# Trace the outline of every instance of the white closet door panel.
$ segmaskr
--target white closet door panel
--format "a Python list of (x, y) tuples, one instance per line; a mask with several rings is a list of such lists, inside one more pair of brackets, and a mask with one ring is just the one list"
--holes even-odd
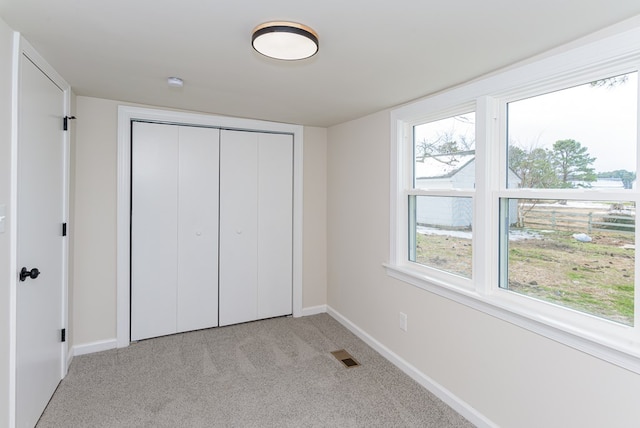
[(257, 152), (258, 133), (222, 130), (220, 145), (220, 244), (219, 285), (220, 311), (219, 318), (221, 326), (253, 320), (257, 318), (257, 183), (258, 175)]
[(218, 326), (218, 243), (219, 129), (188, 127), (179, 127), (178, 194), (178, 272), (177, 295), (177, 332)]
[(259, 171), (258, 182), (258, 319), (292, 314), (292, 213), (293, 157), (293, 139), (292, 135), (274, 134), (260, 134), (258, 146), (258, 167)]
[(133, 126), (132, 151), (132, 212), (131, 261), (131, 339), (135, 340), (175, 333), (176, 321), (177, 241), (177, 200), (178, 192), (177, 179), (178, 127), (166, 125), (135, 122)]

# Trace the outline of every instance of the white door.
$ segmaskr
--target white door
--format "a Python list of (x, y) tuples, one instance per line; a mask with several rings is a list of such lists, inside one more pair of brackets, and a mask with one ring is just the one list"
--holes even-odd
[(220, 181), (220, 326), (266, 318), (292, 314), (292, 251), (293, 139), (292, 135), (224, 130), (221, 134)]
[(258, 163), (259, 167), (258, 180), (258, 297), (257, 318), (261, 319), (292, 314), (293, 205), (293, 139), (292, 135), (276, 134), (260, 134), (258, 149)]
[[(33, 427), (42, 413), (63, 375), (63, 345), (61, 341), (61, 330), (63, 326), (63, 280), (64, 244), (62, 234), (62, 224), (64, 220), (64, 136), (62, 128), (64, 109), (64, 92), (27, 58), (22, 55), (20, 69), (17, 184), (17, 252), (18, 272), (23, 268), (32, 275), (17, 282), (16, 335), (16, 418), (18, 427)], [(37, 278), (33, 269), (39, 269)]]
[(219, 160), (219, 129), (181, 126), (179, 131), (178, 224), (178, 286), (176, 302), (177, 308), (177, 332), (181, 332), (218, 326), (218, 244)]
[(257, 148), (259, 133), (222, 130), (221, 135), (220, 164), (220, 280), (219, 284), (220, 306), (220, 326), (245, 322), (257, 319), (258, 235), (258, 153)]
[(177, 179), (178, 127), (167, 125), (140, 123), (134, 123), (132, 127), (132, 202), (131, 225), (131, 340), (137, 340), (169, 334), (176, 332), (176, 306), (175, 302), (177, 277), (177, 210), (178, 184)]
[(132, 198), (131, 233), (131, 340), (138, 340), (186, 331), (218, 326), (218, 183), (219, 129), (135, 122), (132, 134)]

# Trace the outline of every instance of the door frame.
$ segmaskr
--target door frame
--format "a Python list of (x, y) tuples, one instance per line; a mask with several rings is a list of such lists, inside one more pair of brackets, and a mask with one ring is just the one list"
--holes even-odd
[(302, 317), (302, 241), (303, 217), (303, 126), (239, 118), (120, 105), (118, 111), (117, 182), (117, 223), (116, 227), (117, 241), (116, 271), (117, 293), (117, 316), (116, 345), (119, 349), (130, 345), (130, 262), (131, 156), (131, 121), (144, 121), (183, 125), (200, 126), (247, 131), (270, 132), (292, 134), (294, 142), (293, 165), (293, 258), (292, 282), (293, 286), (292, 308), (294, 317)]
[[(15, 269), (16, 274), (10, 275), (9, 286), (9, 347), (10, 351), (9, 360), (9, 426), (15, 426), (16, 422), (17, 364), (17, 274), (18, 268), (17, 261), (18, 247), (17, 224), (18, 177), (19, 113), (20, 101), (19, 97), (21, 61), (23, 55), (32, 62), (56, 85), (63, 91), (64, 104), (63, 109), (63, 116), (70, 116), (71, 107), (71, 87), (22, 36), (19, 32), (13, 32), (12, 82), (11, 154), (11, 179), (9, 216), (10, 252), (10, 266)], [(70, 143), (70, 132), (64, 132), (63, 181), (63, 217), (65, 222), (69, 223)], [(69, 241), (68, 237), (63, 240), (62, 293), (62, 314), (63, 328), (68, 328), (68, 293)], [(72, 356), (69, 352), (69, 339), (61, 345), (61, 356), (60, 379), (65, 378)]]

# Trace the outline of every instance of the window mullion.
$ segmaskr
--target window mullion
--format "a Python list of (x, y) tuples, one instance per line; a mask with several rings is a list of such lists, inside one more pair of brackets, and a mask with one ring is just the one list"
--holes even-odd
[(489, 293), (493, 286), (492, 274), (494, 270), (496, 249), (494, 243), (496, 234), (495, 225), (495, 219), (496, 211), (493, 206), (491, 194), (498, 182), (497, 174), (500, 169), (496, 161), (498, 132), (497, 123), (498, 115), (497, 102), (494, 98), (485, 96), (477, 99), (476, 112), (476, 185), (474, 202), (473, 245), (473, 275), (475, 288), (478, 293), (485, 295)]
[(408, 245), (407, 227), (408, 223), (408, 209), (407, 196), (413, 185), (412, 164), (412, 135), (411, 128), (408, 123), (398, 118), (392, 113), (391, 118), (391, 139), (396, 143), (391, 145), (391, 199), (392, 203), (390, 209), (391, 226), (390, 235), (390, 261), (397, 265), (404, 264), (408, 259), (407, 249)]

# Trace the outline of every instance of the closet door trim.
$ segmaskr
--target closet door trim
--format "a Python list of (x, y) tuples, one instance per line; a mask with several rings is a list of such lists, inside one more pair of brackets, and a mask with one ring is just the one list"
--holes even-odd
[(294, 142), (293, 207), (293, 317), (302, 316), (302, 229), (303, 147), (303, 126), (210, 115), (126, 106), (118, 106), (118, 135), (117, 210), (117, 249), (116, 262), (117, 312), (116, 347), (120, 348), (129, 346), (130, 340), (130, 239), (131, 181), (131, 121), (154, 122), (190, 126), (210, 127), (235, 130), (292, 134)]

